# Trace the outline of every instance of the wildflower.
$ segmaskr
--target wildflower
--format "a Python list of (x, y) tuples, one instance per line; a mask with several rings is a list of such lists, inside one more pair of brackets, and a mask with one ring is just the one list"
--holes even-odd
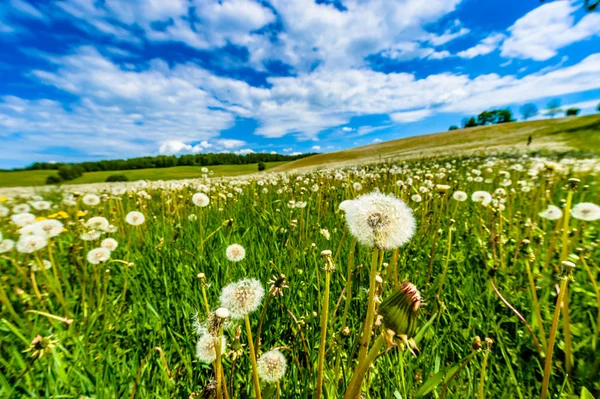
[(234, 262), (238, 262), (244, 259), (245, 257), (245, 250), (241, 245), (237, 244), (232, 244), (227, 247), (226, 252), (226, 256), (228, 260)]
[(143, 224), (145, 220), (145, 216), (140, 212), (136, 211), (130, 211), (126, 216), (126, 222), (131, 225), (136, 226)]
[(102, 234), (98, 231), (94, 230), (90, 230), (90, 231), (86, 233), (82, 233), (80, 236), (81, 239), (85, 241), (92, 241), (99, 238), (101, 235)]
[(465, 201), (468, 197), (467, 193), (466, 193), (463, 191), (455, 191), (453, 194), (453, 199), (457, 201), (461, 202)]
[(421, 195), (417, 194), (415, 194), (411, 196), (411, 200), (418, 203), (422, 201), (422, 199)]
[(543, 211), (539, 213), (539, 216), (545, 219), (552, 220), (556, 220), (560, 219), (563, 215), (563, 214), (562, 210), (558, 207), (553, 205), (549, 205), (546, 210)]
[[(31, 261), (29, 265), (31, 265), (30, 266), (34, 272), (38, 272), (38, 271), (42, 270), (42, 269), (38, 263), (34, 261)], [(48, 270), (51, 268), (52, 268), (52, 263), (49, 261), (44, 259), (43, 261), (42, 259), (42, 265), (43, 269)]]
[(330, 233), (327, 228), (325, 228), (320, 230), (320, 234), (326, 239), (329, 240), (330, 238)]
[(10, 251), (14, 248), (15, 244), (13, 240), (7, 239), (3, 239), (5, 240), (0, 241), (0, 253), (5, 253)]
[(13, 207), (13, 213), (16, 214), (25, 213), (29, 213), (31, 209), (31, 207), (27, 204), (20, 204)]
[(53, 219), (47, 219), (49, 220), (44, 220), (34, 223), (32, 226), (35, 232), (39, 235), (49, 238), (56, 237), (61, 233), (63, 229), (63, 225), (60, 221)]
[(115, 239), (111, 238), (105, 238), (101, 243), (101, 247), (105, 248), (112, 252), (116, 250), (118, 246), (118, 243)]
[(109, 249), (102, 247), (98, 248), (96, 248), (89, 251), (87, 255), (87, 261), (94, 265), (106, 262), (110, 257), (111, 252)]
[(416, 331), (418, 314), (419, 309), (421, 305), (421, 297), (419, 292), (415, 286), (409, 282), (405, 282), (389, 296), (383, 300), (378, 309), (378, 313), (382, 316), (385, 327), (393, 331), (398, 335), (405, 335), (411, 338)]
[[(216, 359), (216, 349), (217, 338), (206, 331), (204, 331), (201, 335), (197, 343), (196, 348), (196, 353), (197, 357), (201, 362), (206, 363), (213, 363)], [(226, 339), (223, 334), (220, 348), (221, 350), (222, 355), (226, 346)]]
[(210, 201), (209, 197), (206, 194), (202, 193), (197, 193), (192, 196), (192, 201), (196, 206), (201, 207), (205, 207), (209, 205)]
[(18, 252), (23, 253), (32, 253), (37, 251), (47, 246), (47, 239), (44, 237), (36, 235), (28, 235), (26, 236), (21, 236), (16, 246)]
[(30, 345), (24, 352), (31, 352), (31, 357), (39, 359), (40, 358), (47, 354), (50, 354), (55, 345), (58, 341), (53, 335), (42, 337), (41, 335), (37, 335), (32, 341)]
[(3, 206), (0, 206), (0, 217), (6, 217), (9, 213), (10, 212), (9, 209)]
[(191, 214), (188, 216), (188, 220), (192, 222), (196, 221), (198, 218), (196, 214)]
[(414, 234), (416, 223), (411, 209), (401, 200), (391, 195), (386, 195), (379, 193), (372, 193), (356, 198), (351, 206), (346, 210), (346, 219), (350, 232), (361, 244), (385, 250), (397, 248), (407, 243)]
[(34, 215), (30, 213), (18, 213), (11, 216), (11, 220), (12, 220), (14, 224), (21, 227), (29, 224), (33, 224), (35, 221), (35, 215)]
[(232, 319), (241, 319), (258, 308), (265, 294), (264, 289), (259, 281), (255, 279), (244, 279), (230, 284), (223, 288), (220, 298), (221, 306), (229, 309)]
[(341, 202), (338, 207), (339, 209), (345, 212), (352, 206), (353, 202), (353, 200), (345, 200)]
[(477, 191), (473, 193), (471, 197), (472, 201), (481, 203), (484, 207), (490, 204), (492, 200), (492, 197), (490, 193), (485, 191)]
[(592, 203), (579, 203), (572, 208), (571, 212), (571, 216), (574, 218), (586, 221), (594, 221), (600, 219), (600, 206)]
[(285, 374), (287, 366), (287, 362), (280, 350), (274, 349), (263, 354), (257, 361), (257, 365), (259, 377), (264, 381), (270, 383), (274, 383), (280, 380)]
[(97, 195), (93, 194), (86, 194), (82, 199), (82, 201), (85, 205), (92, 206), (98, 205), (100, 203), (100, 199)]
[(86, 227), (96, 230), (100, 230), (105, 231), (107, 230), (109, 226), (109, 221), (104, 217), (100, 216), (96, 216), (91, 218), (85, 223)]
[(361, 186), (363, 185), (358, 182), (354, 182), (356, 183), (353, 183), (353, 189), (356, 191), (361, 191), (363, 187)]

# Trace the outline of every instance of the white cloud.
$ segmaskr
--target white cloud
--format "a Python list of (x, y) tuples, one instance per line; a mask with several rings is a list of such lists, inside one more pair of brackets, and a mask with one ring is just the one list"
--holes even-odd
[(390, 118), (394, 121), (404, 123), (413, 122), (418, 121), (424, 119), (433, 113), (428, 109), (423, 109), (421, 110), (398, 112), (390, 114)]
[(403, 42), (395, 44), (394, 46), (382, 52), (382, 56), (388, 58), (400, 61), (406, 61), (414, 59), (422, 59), (426, 58), (433, 59), (441, 59), (449, 57), (450, 53), (446, 50), (440, 51), (436, 51), (435, 49), (428, 47), (422, 47), (420, 42), (413, 41), (411, 42)]
[(346, 132), (350, 132), (354, 130), (353, 128), (349, 127), (344, 127), (343, 126), (342, 131)]
[(469, 29), (462, 26), (459, 20), (455, 20), (452, 27), (440, 35), (432, 34), (428, 34), (428, 40), (431, 44), (435, 46), (439, 46), (447, 43), (457, 38), (467, 35), (470, 31)]
[(376, 138), (371, 142), (376, 143), (381, 143), (382, 141), (381, 139), (377, 138)]
[(236, 154), (240, 155), (244, 155), (252, 153), (254, 153), (255, 152), (251, 149), (243, 149), (233, 152)]
[(510, 36), (503, 42), (501, 55), (505, 57), (531, 59), (539, 61), (546, 60), (556, 55), (558, 50), (572, 43), (590, 38), (596, 35), (600, 35), (600, 13), (589, 13), (575, 23), (575, 14), (581, 6), (575, 1), (554, 1), (543, 5), (530, 12), (518, 20), (508, 29)]
[(236, 139), (219, 139), (215, 141), (218, 143), (218, 144), (226, 149), (231, 149), (240, 147), (245, 145), (246, 143), (245, 141)]
[(481, 55), (485, 55), (490, 53), (497, 49), (502, 41), (505, 39), (505, 35), (501, 33), (495, 33), (490, 35), (484, 39), (478, 44), (466, 50), (457, 53), (458, 56), (464, 58), (471, 59)]
[(31, 17), (37, 19), (44, 20), (45, 16), (36, 8), (32, 5), (22, 0), (12, 0), (11, 2), (12, 10), (17, 12), (25, 16)]
[(312, 145), (311, 150), (317, 151), (320, 151), (321, 150), (321, 146), (313, 146)]
[(299, 152), (294, 152), (288, 155), (292, 156), (300, 155), (303, 153)]
[(170, 140), (161, 144), (159, 148), (159, 153), (165, 155), (173, 155), (178, 154), (184, 152), (191, 152), (193, 148), (191, 145), (186, 144), (181, 141), (175, 140)]
[(596, 110), (596, 109), (600, 103), (600, 97), (599, 99), (591, 100), (580, 102), (570, 104), (562, 107), (563, 109), (574, 108), (578, 108), (584, 110)]

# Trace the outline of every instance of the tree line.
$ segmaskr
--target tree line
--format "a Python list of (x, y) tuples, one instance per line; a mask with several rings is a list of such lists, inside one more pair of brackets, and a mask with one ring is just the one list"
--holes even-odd
[[(462, 119), (462, 127), (466, 128), (511, 122), (517, 121), (513, 117), (511, 108), (496, 109), (483, 111), (478, 116), (466, 117)], [(581, 109), (576, 107), (562, 108), (560, 99), (553, 99), (546, 104), (546, 109), (541, 113), (552, 118), (562, 113), (566, 116), (576, 116), (580, 113)], [(537, 106), (532, 103), (528, 103), (521, 106), (519, 110), (523, 120), (527, 120), (541, 114)], [(458, 125), (451, 125), (448, 130), (454, 130), (459, 129)], [(596, 109), (600, 113), (600, 103)]]
[(189, 154), (178, 156), (171, 156), (165, 155), (140, 157), (136, 158), (74, 163), (54, 163), (36, 162), (22, 169), (12, 169), (15, 170), (60, 170), (61, 168), (75, 174), (89, 172), (130, 170), (152, 168), (164, 168), (178, 166), (204, 166), (227, 165), (235, 165), (285, 161), (291, 161), (316, 154), (310, 153), (292, 155), (257, 153), (253, 153), (242, 155), (230, 153), (203, 153), (201, 154)]

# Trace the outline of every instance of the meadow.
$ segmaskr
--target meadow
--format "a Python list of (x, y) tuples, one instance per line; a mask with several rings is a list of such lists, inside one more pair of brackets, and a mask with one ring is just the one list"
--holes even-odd
[(226, 178), (204, 176), (188, 180), (83, 185), (43, 191), (32, 187), (12, 190), (1, 199), (0, 283), (0, 397), (123, 398), (399, 398), (594, 398), (600, 394), (600, 256), (599, 159), (574, 155), (454, 156), (333, 168), (306, 172), (272, 173)]
[[(125, 175), (129, 181), (146, 180), (156, 181), (157, 180), (167, 180), (188, 179), (202, 176), (202, 166), (178, 166), (166, 168), (152, 168), (131, 170), (88, 172), (81, 176), (71, 181), (63, 182), (66, 184), (85, 184), (105, 182), (108, 177), (112, 175)], [(0, 171), (0, 187), (42, 186), (46, 184), (46, 180), (48, 176), (57, 174), (57, 170), (26, 170), (24, 171)], [(211, 166), (211, 176), (215, 177), (228, 176), (234, 176), (258, 172), (258, 164), (244, 164), (242, 165), (221, 165)], [(265, 162), (266, 170), (283, 165), (286, 162)]]

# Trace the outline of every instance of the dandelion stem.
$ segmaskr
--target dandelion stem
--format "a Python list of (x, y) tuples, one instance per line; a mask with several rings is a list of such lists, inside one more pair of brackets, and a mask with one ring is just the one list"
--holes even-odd
[[(570, 376), (573, 364), (572, 359), (572, 342), (570, 330), (569, 299), (568, 286), (567, 284), (565, 288), (563, 306), (563, 316), (564, 318), (563, 329), (565, 344), (565, 361), (567, 374)], [(570, 212), (573, 194), (573, 190), (569, 190), (566, 203), (563, 220), (562, 244), (561, 251), (561, 255), (560, 259), (561, 263), (567, 260), (569, 244), (568, 233), (570, 217)]]
[(590, 278), (596, 295), (597, 305), (597, 319), (596, 336), (600, 336), (600, 290), (596, 281), (596, 280), (583, 255), (580, 255), (580, 258)]
[(536, 312), (537, 323), (540, 331), (540, 339), (541, 339), (544, 352), (545, 353), (547, 349), (547, 343), (543, 323), (539, 301), (537, 296), (535, 283), (531, 269), (530, 265), (529, 260), (525, 260), (526, 269), (528, 276), (533, 304)]
[(225, 383), (225, 379), (222, 376), (222, 362), (221, 349), (223, 330), (222, 324), (219, 328), (215, 343), (216, 358), (215, 363), (215, 372), (217, 388), (216, 387), (217, 399), (223, 399), (222, 388), (222, 383)]
[(319, 399), (322, 397), (323, 375), (324, 371), (324, 362), (327, 332), (327, 326), (329, 306), (330, 283), (332, 270), (326, 265), (325, 276), (325, 286), (321, 317), (321, 324), (320, 341), (318, 359), (317, 389), (316, 394), (316, 398)]
[(448, 242), (446, 260), (445, 264), (437, 294), (437, 299), (439, 300), (441, 299), (442, 291), (445, 280), (449, 266), (450, 257), (451, 253), (452, 239), (452, 232), (453, 230), (452, 223), (449, 228), (448, 237)]
[(552, 358), (553, 352), (561, 309), (561, 305), (565, 296), (566, 286), (567, 288), (568, 279), (564, 278), (561, 282), (558, 295), (549, 338), (544, 369), (544, 374), (540, 399), (547, 399), (549, 381), (552, 370)]
[(250, 320), (247, 314), (244, 316), (245, 322), (246, 330), (248, 337), (248, 343), (250, 354), (250, 358), (252, 367), (252, 371), (254, 387), (256, 399), (261, 399), (261, 392), (259, 378), (258, 373), (256, 356), (255, 349), (253, 342)]
[(485, 399), (485, 382), (486, 372), (489, 354), (490, 352), (488, 349), (484, 354), (484, 358), (481, 370), (481, 373), (479, 385), (479, 394), (478, 399)]
[(381, 348), (383, 347), (386, 341), (385, 333), (382, 333), (375, 342), (368, 354), (363, 361), (360, 361), (355, 370), (349, 384), (344, 396), (344, 399), (355, 399), (360, 397), (362, 383), (365, 375), (373, 362), (377, 357)]
[(373, 247), (372, 256), (369, 280), (370, 278), (369, 289), (368, 304), (367, 313), (364, 322), (360, 348), (358, 358), (359, 365), (366, 357), (369, 344), (372, 326), (374, 318), (375, 304), (375, 280), (377, 272), (377, 265), (379, 257), (379, 248)]

